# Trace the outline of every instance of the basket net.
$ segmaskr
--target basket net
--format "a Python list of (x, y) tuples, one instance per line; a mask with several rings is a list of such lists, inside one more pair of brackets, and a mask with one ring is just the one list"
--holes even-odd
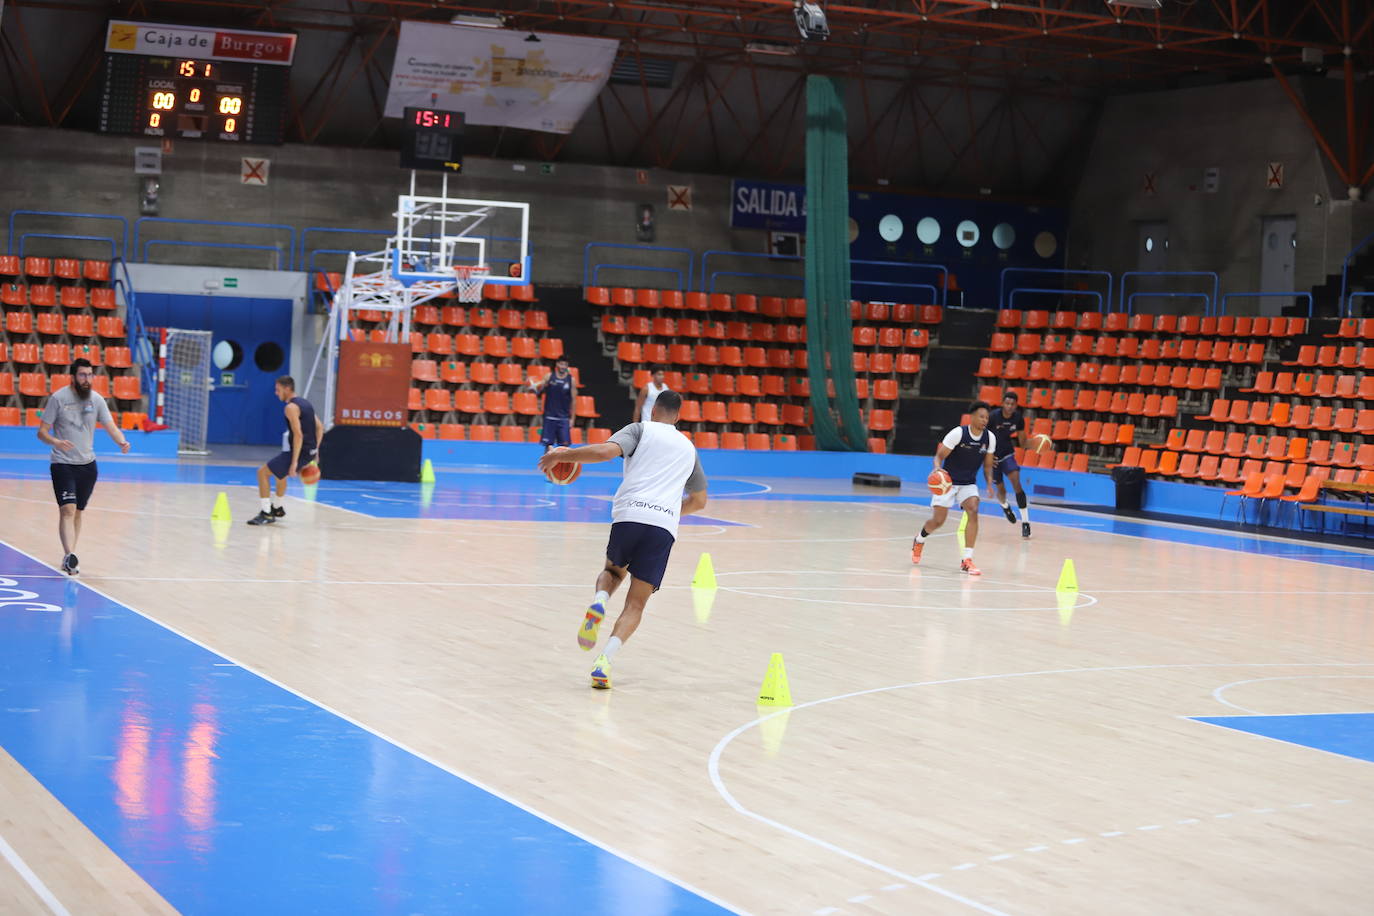
[(490, 273), (489, 265), (454, 265), (453, 269), (456, 276), (456, 289), (458, 301), (469, 303), (476, 303), (482, 301), (482, 290), (486, 280)]

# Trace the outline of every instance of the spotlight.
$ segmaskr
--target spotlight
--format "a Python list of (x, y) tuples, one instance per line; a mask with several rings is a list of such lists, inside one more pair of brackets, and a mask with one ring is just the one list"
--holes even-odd
[(803, 0), (797, 0), (794, 14), (801, 35), (804, 40), (825, 41), (830, 35), (830, 31), (825, 13), (819, 3), (803, 2)]

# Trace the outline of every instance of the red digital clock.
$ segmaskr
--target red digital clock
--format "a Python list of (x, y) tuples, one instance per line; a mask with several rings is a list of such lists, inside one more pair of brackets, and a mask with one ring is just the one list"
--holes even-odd
[(461, 112), (407, 106), (403, 111), (402, 124), (403, 130), (400, 161), (401, 168), (462, 172), (464, 117)]
[(457, 125), (461, 125), (463, 117), (461, 113), (418, 108), (406, 110), (413, 113), (411, 117), (411, 124), (417, 127), (426, 128), (442, 127), (447, 128)]

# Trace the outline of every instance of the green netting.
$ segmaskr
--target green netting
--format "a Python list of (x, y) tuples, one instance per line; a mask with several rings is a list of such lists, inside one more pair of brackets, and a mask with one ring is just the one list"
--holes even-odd
[[(849, 311), (851, 285), (848, 231), (848, 204), (847, 117), (840, 80), (814, 75), (807, 77), (807, 236), (805, 270), (808, 325), (808, 366), (817, 445), (820, 449), (866, 451), (866, 431), (857, 400), (853, 362), (852, 324)], [(833, 381), (836, 394), (833, 405), (828, 393), (828, 381)]]

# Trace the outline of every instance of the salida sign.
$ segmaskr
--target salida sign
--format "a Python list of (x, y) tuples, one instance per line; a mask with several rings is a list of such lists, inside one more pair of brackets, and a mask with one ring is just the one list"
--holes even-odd
[(730, 227), (735, 228), (798, 232), (806, 231), (805, 186), (799, 185), (737, 179), (732, 182)]

